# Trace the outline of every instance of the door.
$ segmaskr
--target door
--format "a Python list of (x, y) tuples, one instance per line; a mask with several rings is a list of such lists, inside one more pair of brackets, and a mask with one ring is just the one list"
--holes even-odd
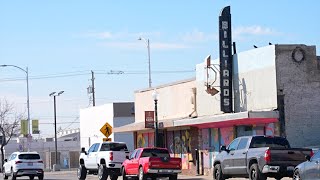
[(132, 170), (133, 172), (133, 162), (132, 164), (134, 157), (135, 159), (135, 157), (137, 150), (134, 150), (130, 155), (128, 160), (126, 162), (126, 173), (129, 174), (133, 174)]
[(320, 177), (320, 151), (318, 151), (309, 161), (305, 163), (304, 175), (304, 179), (309, 180), (319, 179)]
[(238, 138), (234, 140), (228, 145), (227, 150), (224, 155), (222, 165), (223, 170), (224, 174), (233, 174), (233, 170), (232, 172), (233, 166), (233, 160), (235, 151), (237, 148), (239, 142), (239, 138)]
[(97, 165), (96, 161), (97, 155), (97, 151), (98, 149), (100, 144), (98, 143), (93, 144), (90, 148), (89, 148), (86, 161), (85, 163), (87, 168), (90, 169), (97, 169)]
[(249, 138), (245, 137), (247, 138), (241, 138), (239, 142), (239, 144), (237, 148), (234, 153), (233, 158), (233, 170), (234, 174), (247, 174), (247, 172), (246, 168), (247, 162), (246, 163), (247, 156), (248, 144)]
[(134, 174), (138, 174), (139, 170), (139, 163), (140, 155), (142, 150), (140, 148), (136, 153), (136, 154), (132, 162), (132, 173)]

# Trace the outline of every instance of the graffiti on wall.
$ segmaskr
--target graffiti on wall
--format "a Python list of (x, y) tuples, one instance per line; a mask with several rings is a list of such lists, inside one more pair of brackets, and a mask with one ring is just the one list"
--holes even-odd
[(167, 146), (171, 155), (175, 157), (180, 157), (182, 161), (182, 169), (188, 169), (189, 167), (189, 160), (193, 159), (192, 158), (191, 151), (191, 138), (190, 134), (188, 130), (184, 130), (180, 131), (168, 131), (167, 134)]
[(203, 164), (205, 168), (209, 168), (210, 166), (209, 148), (210, 148), (209, 139), (210, 139), (209, 136), (209, 129), (202, 129), (202, 144), (203, 160)]
[(216, 156), (219, 152), (220, 148), (219, 137), (219, 133), (218, 128), (211, 128), (210, 131), (210, 136), (211, 134), (210, 141), (210, 163), (211, 167), (213, 167), (213, 163)]
[(234, 127), (223, 127), (225, 128), (220, 128), (221, 137), (220, 138), (221, 145), (226, 145), (230, 144), (233, 139), (235, 138), (234, 135)]
[(138, 148), (145, 147), (145, 141), (142, 133), (138, 133), (137, 136), (137, 146)]

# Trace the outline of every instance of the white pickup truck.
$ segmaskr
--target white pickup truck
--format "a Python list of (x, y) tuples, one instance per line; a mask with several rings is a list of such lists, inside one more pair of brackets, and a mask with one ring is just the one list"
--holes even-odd
[(106, 180), (109, 175), (111, 180), (117, 180), (121, 174), (120, 170), (123, 163), (129, 155), (129, 152), (125, 143), (123, 142), (105, 142), (101, 143), (94, 143), (89, 149), (87, 153), (83, 147), (79, 159), (79, 163), (80, 165), (78, 169), (77, 174), (79, 180), (86, 180), (87, 173), (92, 174), (97, 174), (99, 179), (100, 180)]

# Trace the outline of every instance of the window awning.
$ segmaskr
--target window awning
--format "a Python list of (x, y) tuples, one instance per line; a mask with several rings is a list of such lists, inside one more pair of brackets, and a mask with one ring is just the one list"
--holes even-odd
[(174, 127), (181, 126), (194, 126), (200, 128), (205, 128), (224, 127), (236, 125), (262, 124), (270, 123), (278, 121), (279, 115), (278, 111), (247, 111), (245, 112), (224, 114), (211, 116), (205, 116), (192, 119), (190, 119), (178, 120), (174, 121)]

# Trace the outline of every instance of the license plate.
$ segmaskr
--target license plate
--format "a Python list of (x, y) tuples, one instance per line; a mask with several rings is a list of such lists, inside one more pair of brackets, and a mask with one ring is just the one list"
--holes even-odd
[(32, 162), (28, 162), (28, 166), (33, 166), (33, 163)]
[(294, 169), (294, 167), (292, 166), (288, 166), (287, 169), (287, 171), (293, 171)]

